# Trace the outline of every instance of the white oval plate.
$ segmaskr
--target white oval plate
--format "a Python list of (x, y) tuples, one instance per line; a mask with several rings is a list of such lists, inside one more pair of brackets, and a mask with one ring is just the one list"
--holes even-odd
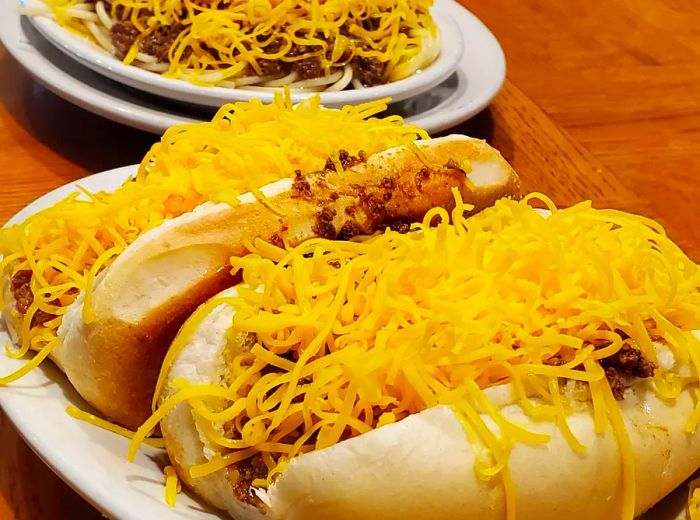
[[(50, 362), (46, 361), (40, 367), (8, 387), (0, 388), (0, 405), (26, 441), (46, 464), (89, 502), (108, 517), (129, 520), (151, 519), (170, 520), (213, 518), (220, 517), (193, 498), (183, 493), (179, 495), (175, 508), (169, 508), (164, 501), (163, 467), (168, 463), (164, 450), (144, 447), (132, 464), (126, 460), (127, 440), (119, 436), (72, 418), (64, 412), (68, 403), (89, 411), (89, 406), (80, 398), (62, 373)], [(75, 191), (78, 184), (91, 191), (112, 191), (138, 170), (135, 165), (93, 175), (59, 188), (41, 197), (26, 207), (8, 222), (16, 223), (64, 198)], [(642, 520), (685, 520), (686, 486), (682, 486), (640, 519)], [(10, 359), (0, 352), (0, 375), (5, 375), (22, 365), (25, 361)], [(9, 336), (0, 324), (0, 345), (4, 345)]]
[[(277, 89), (261, 90), (198, 86), (184, 80), (164, 77), (160, 74), (127, 65), (90, 41), (66, 30), (50, 18), (39, 16), (30, 19), (42, 35), (68, 56), (97, 72), (120, 83), (151, 93), (179, 101), (217, 108), (226, 102), (241, 101), (256, 98), (266, 102), (271, 102)], [(358, 104), (388, 97), (395, 101), (400, 101), (422, 93), (442, 82), (454, 72), (460, 61), (464, 48), (461, 32), (453, 20), (435, 8), (434, 15), (443, 44), (439, 58), (428, 67), (411, 77), (391, 83), (360, 89), (353, 89), (320, 94), (322, 104), (329, 107), (341, 107), (347, 104)], [(310, 97), (313, 93), (292, 92), (291, 96), (294, 103)]]
[[(213, 113), (210, 109), (179, 103), (123, 86), (89, 70), (66, 56), (40, 35), (26, 17), (20, 17), (17, 11), (19, 0), (0, 0), (0, 38), (8, 51), (34, 77), (51, 91), (72, 103), (104, 117), (143, 130), (159, 133), (173, 125), (210, 119)], [(435, 9), (452, 19), (458, 26), (466, 49), (454, 74), (425, 93), (391, 105), (390, 110), (431, 133), (440, 132), (458, 124), (484, 109), (499, 90), (505, 78), (505, 56), (496, 38), (477, 18), (454, 0), (436, 0)]]

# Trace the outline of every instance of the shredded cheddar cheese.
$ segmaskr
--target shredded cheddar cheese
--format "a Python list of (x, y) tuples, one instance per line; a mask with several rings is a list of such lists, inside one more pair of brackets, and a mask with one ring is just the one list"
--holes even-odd
[[(670, 349), (677, 362), (691, 366), (695, 375), (680, 385), (697, 384), (699, 340), (690, 332), (700, 327), (700, 269), (669, 239), (658, 224), (646, 218), (612, 210), (595, 210), (588, 201), (560, 211), (543, 195), (533, 194), (518, 202), (504, 199), (477, 215), (465, 219), (463, 205), (455, 189), (457, 204), (452, 214), (435, 207), (407, 234), (390, 231), (348, 242), (313, 239), (287, 251), (258, 240), (251, 255), (230, 260), (243, 277), (237, 297), (213, 302), (187, 325), (165, 361), (164, 374), (209, 308), (225, 300), (237, 309), (229, 335), (254, 334), (254, 345), (229, 359), (227, 380), (220, 385), (194, 385), (179, 379), (168, 398), (136, 434), (129, 449), (132, 457), (139, 442), (173, 407), (186, 400), (192, 407), (199, 427), (218, 450), (206, 463), (190, 468), (194, 479), (253, 456), (260, 456), (268, 469), (268, 479), (254, 482), (257, 487), (269, 486), (293, 456), (324, 448), (440, 404), (452, 406), (464, 424), (466, 436), (480, 441), (475, 470), (484, 479), (499, 478), (504, 486), (509, 520), (516, 517), (515, 494), (507, 460), (515, 443), (543, 444), (550, 438), (509, 421), (486, 395), (489, 388), (510, 382), (514, 401), (533, 419), (553, 422), (575, 452), (586, 451), (569, 426), (567, 417), (577, 410), (592, 410), (596, 432), (612, 431), (620, 448), (624, 497), (621, 518), (631, 520), (635, 512), (634, 457), (622, 414), (601, 364), (626, 346), (640, 350), (648, 361), (656, 361), (656, 348)], [(653, 381), (657, 388), (679, 386), (674, 370), (657, 367)], [(552, 212), (548, 217), (531, 207), (542, 202)], [(585, 390), (583, 398), (566, 389), (572, 384)]]
[(175, 468), (168, 464), (164, 469), (165, 485), (165, 500), (169, 507), (175, 507), (177, 494), (181, 491), (181, 485), (176, 473)]
[(17, 350), (7, 349), (9, 356), (22, 357), (31, 349), (41, 352), (30, 364), (0, 380), (0, 384), (6, 384), (20, 377), (47, 356), (57, 344), (57, 332), (66, 309), (81, 290), (85, 296), (83, 319), (88, 323), (94, 318), (90, 298), (95, 277), (141, 234), (169, 219), (190, 211), (204, 201), (237, 203), (236, 196), (281, 178), (294, 176), (296, 170), (309, 172), (322, 169), (327, 159), (336, 155), (341, 148), (355, 154), (362, 150), (369, 154), (427, 137), (426, 133), (417, 127), (405, 125), (399, 116), (391, 116), (381, 119), (373, 117), (386, 108), (386, 101), (379, 101), (337, 110), (321, 107), (317, 96), (293, 107), (288, 94), (267, 105), (257, 100), (224, 105), (210, 122), (180, 125), (170, 128), (145, 156), (134, 179), (129, 180), (113, 193), (81, 191), (15, 225), (0, 229), (0, 273), (9, 279), (28, 272), (31, 304), (25, 309), (16, 308), (12, 285), (7, 279), (2, 297), (10, 296), (7, 301), (0, 301), (0, 309), (9, 305), (20, 339)]
[[(133, 438), (135, 432), (132, 431), (101, 418), (71, 405), (68, 405), (65, 410), (67, 414), (74, 418), (129, 439)], [(162, 438), (148, 438), (143, 441), (150, 446), (161, 448), (166, 447)]]
[[(25, 11), (31, 14), (50, 15), (63, 27), (88, 39), (131, 64), (174, 78), (184, 78), (195, 84), (240, 87), (259, 85), (266, 87), (292, 86), (311, 90), (330, 86), (330, 90), (340, 90), (356, 79), (352, 71), (363, 67), (356, 60), (371, 60), (382, 69), (378, 82), (395, 81), (409, 76), (433, 61), (439, 52), (437, 28), (430, 14), (431, 0), (325, 0), (308, 2), (301, 0), (210, 0), (203, 2), (192, 0), (122, 0), (87, 2), (76, 0), (43, 0), (39, 5)], [(296, 63), (305, 63), (301, 68), (290, 67)]]

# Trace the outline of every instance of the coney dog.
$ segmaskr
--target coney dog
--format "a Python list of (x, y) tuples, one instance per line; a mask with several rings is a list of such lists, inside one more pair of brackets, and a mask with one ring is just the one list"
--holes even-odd
[[(330, 160), (323, 171), (282, 180), (262, 188), (261, 200), (250, 194), (239, 197), (239, 205), (204, 203), (193, 211), (167, 221), (136, 238), (112, 263), (95, 277), (93, 286), (81, 292), (64, 314), (58, 332), (58, 342), (51, 354), (78, 392), (108, 419), (134, 429), (150, 415), (154, 387), (164, 354), (180, 325), (200, 303), (236, 281), (225, 268), (230, 257), (246, 254), (249, 244), (259, 238), (281, 244), (295, 245), (311, 237), (344, 238), (373, 232), (387, 225), (402, 225), (419, 219), (434, 205), (452, 207), (452, 188), (457, 188), (477, 209), (489, 205), (497, 198), (516, 194), (519, 179), (499, 154), (482, 141), (458, 135), (387, 149), (371, 155), (340, 155), (337, 161)], [(12, 305), (6, 309), (6, 316), (12, 324)], [(5, 291), (12, 285), (11, 274), (6, 280)]]
[[(700, 467), (700, 441), (697, 388), (700, 347), (700, 270), (651, 220), (621, 212), (594, 209), (586, 202), (560, 211), (546, 198), (535, 194), (517, 202), (505, 198), (473, 217), (457, 195), (455, 210), (434, 209), (405, 235), (395, 231), (346, 243), (315, 239), (287, 249), (259, 243), (251, 255), (232, 259), (233, 271), (242, 276), (241, 284), (216, 296), (197, 310), (179, 332), (165, 359), (157, 388), (157, 409), (132, 440), (131, 455), (145, 435), (159, 423), (172, 464), (182, 480), (208, 503), (238, 519), (390, 519), (481, 518), (485, 519), (634, 518), (652, 506)], [(549, 217), (529, 206), (533, 198), (546, 202)]]

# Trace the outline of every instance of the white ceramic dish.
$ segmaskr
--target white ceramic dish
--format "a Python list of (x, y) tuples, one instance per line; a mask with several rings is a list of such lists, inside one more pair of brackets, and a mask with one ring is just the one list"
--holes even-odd
[[(83, 409), (90, 409), (68, 383), (64, 375), (49, 361), (8, 387), (0, 388), (0, 405), (26, 441), (45, 463), (88, 501), (108, 517), (127, 520), (148, 519), (171, 520), (213, 518), (218, 516), (186, 494), (180, 494), (174, 509), (165, 505), (162, 470), (167, 461), (164, 451), (146, 447), (138, 455), (134, 463), (126, 461), (127, 441), (116, 435), (72, 418), (64, 412), (66, 405), (72, 404)], [(687, 488), (682, 485), (678, 490), (645, 515), (641, 520), (684, 520)], [(84, 178), (78, 183), (89, 190), (113, 190), (129, 176), (135, 174), (137, 166), (129, 166)], [(76, 183), (70, 183), (40, 198), (19, 212), (10, 222), (19, 222), (31, 214), (52, 204), (76, 190)], [(0, 374), (4, 375), (21, 366), (23, 360), (13, 360), (0, 353)], [(0, 326), (0, 344), (4, 345), (8, 335)]]
[[(174, 102), (121, 85), (89, 70), (66, 56), (41, 36), (25, 17), (20, 17), (17, 11), (19, 0), (0, 0), (0, 38), (10, 54), (47, 88), (72, 103), (102, 116), (133, 127), (160, 134), (167, 128), (176, 124), (210, 119), (212, 114), (210, 109)], [(453, 0), (436, 0), (436, 8), (454, 21), (459, 28), (465, 48), (472, 50), (464, 52), (454, 74), (425, 93), (391, 105), (391, 112), (399, 115), (433, 133), (450, 128), (483, 110), (500, 89), (505, 77), (505, 59), (501, 47), (491, 32), (472, 14)]]
[[(217, 108), (226, 102), (241, 101), (256, 98), (266, 102), (272, 101), (276, 89), (258, 90), (197, 86), (185, 80), (164, 77), (159, 74), (128, 65), (89, 41), (62, 28), (52, 19), (38, 15), (30, 19), (42, 35), (68, 56), (78, 61), (89, 68), (113, 80), (149, 93), (184, 102)], [(387, 97), (400, 101), (420, 94), (442, 82), (454, 72), (460, 61), (464, 48), (461, 33), (455, 22), (437, 7), (433, 12), (443, 43), (442, 50), (437, 60), (420, 72), (408, 78), (388, 84), (361, 89), (352, 89), (335, 92), (321, 93), (321, 103), (329, 107), (340, 107), (347, 104), (357, 104)], [(295, 102), (310, 97), (312, 93), (293, 92), (291, 98)]]

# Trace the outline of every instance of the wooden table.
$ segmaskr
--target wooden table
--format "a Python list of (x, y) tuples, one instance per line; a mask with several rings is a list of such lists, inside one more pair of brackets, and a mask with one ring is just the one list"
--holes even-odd
[[(546, 192), (562, 205), (589, 198), (598, 206), (608, 206), (642, 213), (664, 222), (669, 233), (696, 261), (700, 261), (700, 228), (695, 221), (700, 195), (700, 14), (700, 3), (694, 0), (590, 0), (586, 2), (562, 2), (555, 0), (463, 0), (495, 33), (505, 49), (508, 62), (508, 81), (489, 109), (454, 131), (484, 137), (499, 149), (521, 175), (526, 189)], [(0, 47), (0, 223), (45, 191), (93, 172), (138, 162), (156, 137), (112, 123), (73, 107), (40, 87)], [(20, 439), (4, 415), (0, 413), (0, 518), (36, 519), (98, 518), (99, 514), (54, 476)]]

